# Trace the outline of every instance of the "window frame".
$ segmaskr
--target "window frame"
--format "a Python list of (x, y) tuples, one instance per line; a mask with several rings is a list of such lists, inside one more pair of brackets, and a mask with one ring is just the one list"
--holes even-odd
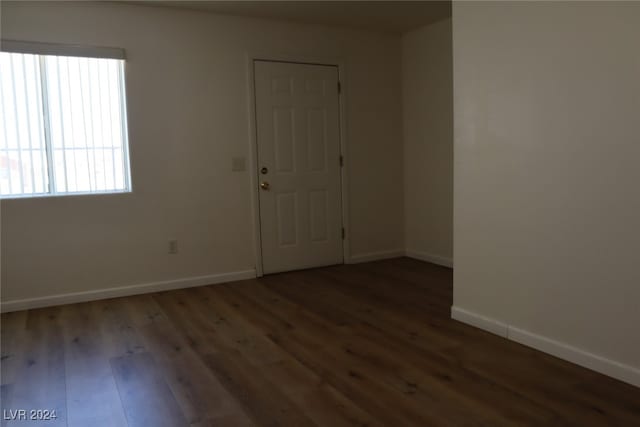
[[(124, 49), (118, 48), (34, 42), (2, 39), (0, 43), (0, 52), (38, 55), (40, 73), (41, 97), (43, 109), (43, 131), (47, 165), (48, 191), (43, 193), (17, 194), (0, 195), (0, 201), (7, 200), (33, 199), (55, 197), (118, 195), (133, 193), (130, 153), (128, 118), (126, 90), (126, 68), (127, 63)], [(55, 56), (120, 60), (118, 74), (118, 85), (117, 89), (120, 103), (121, 121), (120, 131), (122, 140), (123, 176), (123, 189), (117, 189), (90, 191), (57, 192), (56, 187), (51, 130), (48, 96), (48, 83), (47, 68), (45, 64), (45, 56)]]

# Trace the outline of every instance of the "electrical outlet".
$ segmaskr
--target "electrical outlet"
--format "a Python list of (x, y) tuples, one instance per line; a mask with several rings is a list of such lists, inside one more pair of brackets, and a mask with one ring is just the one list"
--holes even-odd
[(168, 253), (171, 254), (177, 254), (178, 252), (178, 241), (176, 240), (169, 240), (168, 243)]

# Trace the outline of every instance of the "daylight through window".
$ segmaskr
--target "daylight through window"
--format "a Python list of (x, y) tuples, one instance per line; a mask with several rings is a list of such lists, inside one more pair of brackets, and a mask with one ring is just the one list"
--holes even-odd
[(0, 197), (7, 197), (122, 192), (130, 190), (124, 79), (124, 60), (116, 59), (45, 55), (0, 52)]

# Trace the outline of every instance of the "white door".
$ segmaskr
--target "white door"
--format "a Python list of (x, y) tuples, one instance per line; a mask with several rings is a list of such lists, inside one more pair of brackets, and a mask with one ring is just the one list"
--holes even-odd
[(263, 270), (264, 274), (343, 263), (342, 236), (338, 77), (337, 67), (279, 62), (255, 61), (255, 89), (260, 223)]

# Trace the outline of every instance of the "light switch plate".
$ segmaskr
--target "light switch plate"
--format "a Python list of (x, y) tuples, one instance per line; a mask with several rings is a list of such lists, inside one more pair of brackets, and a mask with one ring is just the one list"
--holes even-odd
[(233, 157), (232, 160), (232, 171), (237, 172), (246, 170), (246, 161), (245, 157)]

